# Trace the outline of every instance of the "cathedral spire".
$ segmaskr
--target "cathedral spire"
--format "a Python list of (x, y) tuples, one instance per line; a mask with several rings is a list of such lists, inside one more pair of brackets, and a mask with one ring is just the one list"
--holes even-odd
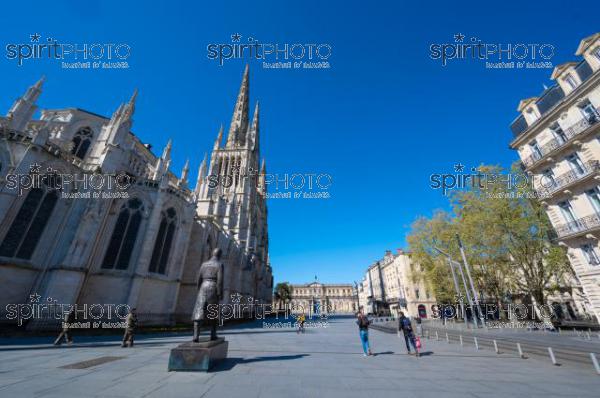
[(19, 131), (23, 131), (28, 123), (32, 118), (37, 109), (36, 103), (42, 91), (42, 87), (46, 77), (42, 76), (33, 86), (30, 86), (24, 95), (16, 100), (7, 115), (9, 122), (9, 128)]
[(243, 135), (247, 131), (249, 115), (248, 117), (249, 105), (249, 66), (246, 64), (236, 103), (234, 109), (228, 135), (226, 146), (229, 148), (238, 144), (244, 139)]

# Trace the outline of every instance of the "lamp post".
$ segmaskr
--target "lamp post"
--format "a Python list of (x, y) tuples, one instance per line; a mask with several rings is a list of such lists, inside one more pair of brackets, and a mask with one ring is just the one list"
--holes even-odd
[(459, 235), (457, 233), (456, 236), (463, 261), (467, 274), (477, 308), (478, 314), (483, 326), (485, 326), (485, 322), (484, 317), (482, 313), (477, 292), (474, 287), (474, 284), (470, 272), (466, 257), (462, 243)]
[[(454, 269), (454, 266), (457, 266), (460, 272), (463, 284), (467, 297), (470, 307), (473, 308), (473, 302), (468, 288), (466, 282), (465, 277), (460, 264), (452, 260), (451, 256), (440, 249), (434, 246), (434, 249), (447, 258), (450, 268), (452, 272), (453, 279), (458, 298), (461, 306), (461, 310), (463, 314), (463, 318), (465, 319), (465, 324), (467, 323), (467, 319), (461, 292), (460, 292), (456, 276)], [(474, 321), (475, 326), (477, 326), (475, 319)]]

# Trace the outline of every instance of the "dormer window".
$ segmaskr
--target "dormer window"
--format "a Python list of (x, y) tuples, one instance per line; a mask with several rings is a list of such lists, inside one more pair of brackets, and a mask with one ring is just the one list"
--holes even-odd
[(577, 87), (577, 83), (574, 77), (573, 77), (570, 73), (566, 75), (563, 80), (569, 85), (571, 89), (575, 89)]
[(600, 61), (600, 47), (596, 48), (593, 52), (593, 54), (598, 61)]
[(533, 108), (528, 108), (526, 111), (529, 115), (537, 119), (537, 114)]

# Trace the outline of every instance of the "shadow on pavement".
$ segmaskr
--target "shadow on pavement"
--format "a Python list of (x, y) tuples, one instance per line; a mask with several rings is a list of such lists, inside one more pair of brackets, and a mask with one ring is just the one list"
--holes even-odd
[(387, 351), (383, 352), (379, 352), (373, 353), (373, 356), (386, 355), (392, 355), (396, 354), (392, 351)]
[(209, 372), (214, 372), (225, 371), (230, 370), (238, 364), (244, 364), (257, 362), (272, 361), (288, 360), (299, 359), (303, 357), (310, 356), (307, 354), (300, 354), (296, 355), (270, 356), (263, 356), (252, 358), (245, 359), (243, 358), (226, 358)]

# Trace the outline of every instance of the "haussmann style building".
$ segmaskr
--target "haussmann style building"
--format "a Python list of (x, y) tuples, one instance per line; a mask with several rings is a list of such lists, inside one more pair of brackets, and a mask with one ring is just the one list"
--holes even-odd
[(411, 258), (410, 253), (398, 248), (396, 254), (389, 250), (385, 252), (384, 257), (369, 266), (358, 288), (359, 303), (365, 314), (384, 315), (396, 315), (400, 310), (412, 317), (428, 318), (432, 316), (432, 306), (436, 304), (434, 295), (423, 280), (414, 277), (418, 266)]
[(566, 308), (573, 315), (590, 314), (600, 321), (600, 108), (600, 32), (581, 40), (575, 54), (581, 59), (556, 66), (551, 76), (555, 83), (538, 96), (522, 100), (517, 108), (520, 113), (511, 126), (514, 137), (509, 146), (518, 152), (526, 172), (532, 177), (536, 193), (544, 206), (556, 232), (559, 244), (567, 248), (569, 259), (577, 277), (573, 285), (573, 294), (582, 296), (583, 308)]

